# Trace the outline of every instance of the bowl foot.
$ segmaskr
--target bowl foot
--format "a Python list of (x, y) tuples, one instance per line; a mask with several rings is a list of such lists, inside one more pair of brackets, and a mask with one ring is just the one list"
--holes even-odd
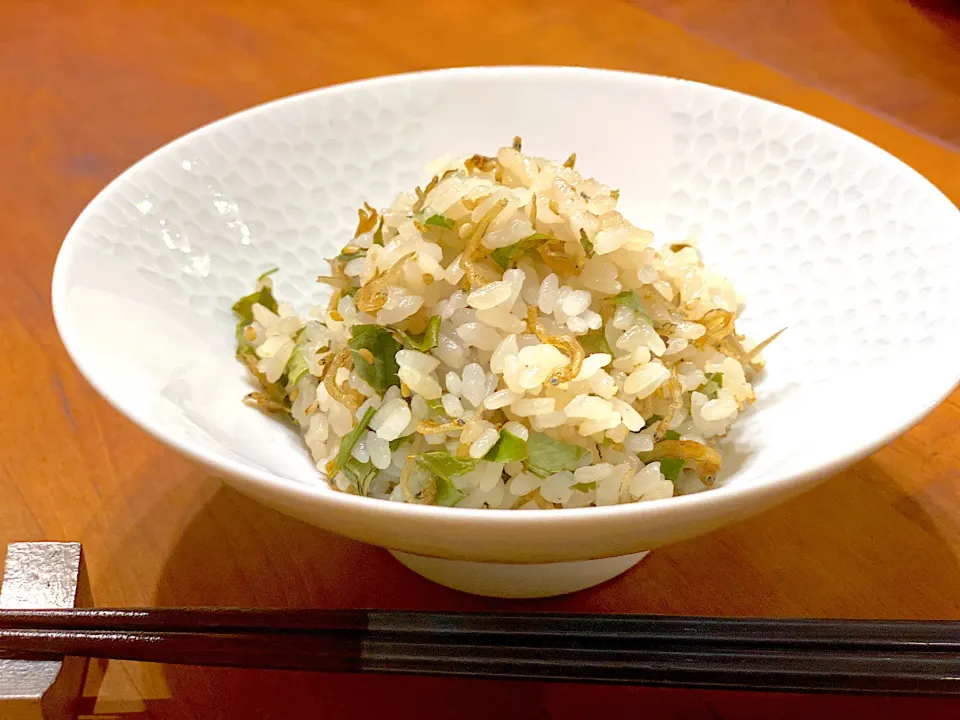
[(477, 562), (432, 558), (396, 551), (390, 551), (395, 558), (413, 572), (446, 587), (477, 595), (506, 598), (538, 598), (566, 594), (591, 587), (613, 578), (631, 568), (646, 556), (647, 552), (595, 560), (524, 565)]

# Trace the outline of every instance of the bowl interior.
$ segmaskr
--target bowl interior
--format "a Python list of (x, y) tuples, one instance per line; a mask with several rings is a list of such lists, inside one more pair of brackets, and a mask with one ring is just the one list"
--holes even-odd
[(756, 406), (741, 417), (725, 444), (727, 489), (772, 483), (843, 463), (902, 431), (940, 400), (956, 384), (960, 261), (960, 213), (934, 187), (908, 167), (861, 139), (800, 113), (734, 92), (663, 78), (576, 69), (492, 68), (399, 76), (327, 89), (268, 104), (205, 127), (159, 150), (112, 183), (80, 217), (64, 244), (54, 280), (55, 313), (65, 344), (84, 373), (107, 398), (142, 426), (211, 463), (228, 460), (233, 470), (324, 486), (295, 433), (239, 402), (250, 386), (234, 356), (232, 305), (264, 270), (277, 266), (276, 294), (304, 308), (323, 299), (314, 278), (353, 232), (360, 203), (380, 204), (426, 180), (424, 165), (442, 154), (489, 153), (519, 134), (528, 153), (557, 158), (576, 152), (580, 169), (621, 190), (621, 206), (631, 221), (654, 230), (660, 242), (696, 237), (707, 264), (730, 277), (747, 304), (738, 327), (756, 340), (786, 326), (788, 330), (766, 352), (768, 371), (758, 385)]

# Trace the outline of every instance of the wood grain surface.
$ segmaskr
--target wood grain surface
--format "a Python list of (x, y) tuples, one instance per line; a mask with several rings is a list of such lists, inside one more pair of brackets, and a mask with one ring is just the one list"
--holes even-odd
[[(721, 532), (652, 553), (636, 570), (591, 591), (547, 601), (513, 602), (474, 598), (432, 585), (393, 562), (386, 552), (320, 531), (258, 506), (152, 440), (100, 400), (74, 369), (57, 339), (48, 298), (51, 272), (59, 244), (75, 216), (108, 181), (134, 161), (185, 131), (246, 106), (310, 88), (380, 74), (453, 65), (522, 63), (587, 65), (674, 75), (726, 86), (799, 108), (860, 134), (911, 164), (960, 202), (960, 11), (946, 0), (810, 0), (806, 3), (708, 0), (542, 0), (488, 0), (484, 3), (305, 0), (271, 3), (236, 0), (102, 0), (91, 2), (8, 0), (0, 6), (0, 387), (0, 541), (82, 540), (97, 605), (216, 605), (563, 610), (779, 616), (960, 619), (960, 397), (956, 394), (901, 439), (794, 502)], [(959, 709), (948, 701), (703, 692), (387, 677), (349, 677), (113, 663), (90, 679), (83, 717), (144, 718), (487, 718), (635, 717), (643, 713), (692, 718), (804, 718), (820, 713), (891, 718), (918, 711), (930, 718), (956, 717)]]

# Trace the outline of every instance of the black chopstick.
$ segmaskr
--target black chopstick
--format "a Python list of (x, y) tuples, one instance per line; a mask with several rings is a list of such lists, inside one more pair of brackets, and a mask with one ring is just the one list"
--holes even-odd
[(148, 608), (70, 610), (0, 611), (0, 656), (48, 657), (74, 655), (182, 664), (346, 672), (372, 672), (761, 690), (960, 695), (960, 624), (941, 622), (759, 619), (611, 615), (439, 613), (403, 611), (357, 611)]

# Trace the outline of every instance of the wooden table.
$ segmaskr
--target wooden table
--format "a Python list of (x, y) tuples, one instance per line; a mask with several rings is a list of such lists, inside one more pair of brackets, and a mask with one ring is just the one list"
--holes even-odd
[[(507, 602), (469, 597), (433, 585), (400, 567), (383, 551), (325, 533), (258, 506), (152, 440), (100, 400), (74, 369), (55, 335), (48, 296), (51, 271), (61, 239), (79, 211), (109, 179), (149, 151), (198, 125), (253, 104), (312, 87), (386, 73), (450, 65), (521, 63), (579, 64), (682, 76), (734, 88), (802, 109), (863, 135), (916, 167), (956, 200), (960, 200), (960, 19), (950, 3), (927, 0), (810, 0), (804, 3), (700, 0), (420, 2), (403, 6), (382, 0), (331, 0), (288, 2), (102, 0), (96, 3), (10, 0), (0, 8), (0, 210), (0, 404), (0, 540), (80, 540), (84, 543), (97, 605), (224, 605), (558, 610), (720, 614), (960, 619), (960, 396), (956, 394), (904, 437), (804, 497), (749, 522), (651, 554), (635, 571), (592, 591), (541, 602)], [(959, 709), (947, 701), (818, 697), (236, 671), (114, 663), (91, 679), (84, 711), (94, 717), (144, 718), (461, 717), (575, 718), (593, 709), (617, 718), (659, 711), (669, 717), (707, 718), (804, 717), (827, 711), (886, 719), (917, 710), (929, 717), (955, 717)]]

